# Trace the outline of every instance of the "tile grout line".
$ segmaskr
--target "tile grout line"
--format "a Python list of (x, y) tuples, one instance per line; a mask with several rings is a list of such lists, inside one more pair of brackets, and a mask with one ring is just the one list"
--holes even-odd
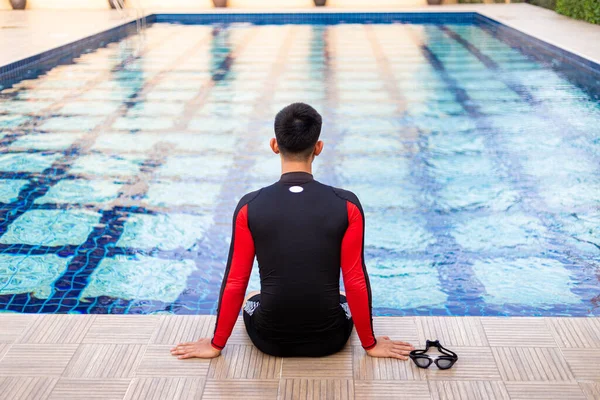
[(550, 320), (545, 317), (541, 317), (548, 332), (554, 343), (556, 348), (560, 349), (560, 345), (557, 340), (556, 335), (555, 337), (554, 327), (551, 325)]
[(557, 346), (558, 351), (563, 360), (564, 360), (567, 371), (573, 376), (574, 382), (579, 383), (577, 376), (574, 371), (571, 365), (564, 353), (562, 348), (559, 346)]
[(58, 385), (58, 381), (59, 382), (61, 378), (59, 377), (44, 377), (44, 378), (53, 380), (52, 385), (48, 392), (48, 398), (50, 397)]
[(132, 392), (132, 386), (134, 385), (134, 381), (140, 378), (132, 378), (130, 381), (128, 386), (122, 398), (122, 400), (126, 399), (130, 392), (131, 390)]
[(280, 362), (278, 385), (277, 396), (277, 400), (279, 400), (283, 398), (281, 394), (282, 384), (283, 378), (282, 374), (283, 368), (283, 364), (285, 361), (286, 360), (282, 357), (277, 357), (281, 359), (281, 364)]
[[(210, 371), (210, 367), (212, 363), (212, 359), (209, 363), (207, 370), (206, 368), (206, 373), (203, 379), (202, 389), (201, 394), (200, 400), (204, 398), (206, 387), (209, 378), (208, 377)], [(219, 356), (222, 357), (222, 356), (223, 355)]]
[(488, 347), (490, 348), (490, 352), (492, 347), (490, 341), (488, 337), (487, 330), (486, 332), (485, 326), (482, 321), (481, 318), (478, 318), (477, 320), (481, 327), (482, 332)]
[(157, 318), (154, 324), (154, 329), (152, 333), (148, 335), (148, 336), (147, 340), (145, 344), (143, 344), (144, 347), (143, 354), (141, 354), (139, 363), (135, 366), (135, 371), (133, 371), (133, 375), (132, 379), (133, 379), (138, 376), (137, 375), (137, 370), (140, 366), (142, 361), (145, 356), (150, 345), (151, 340), (158, 331), (160, 327), (161, 318)]
[(80, 349), (82, 345), (82, 343), (72, 343), (74, 344), (78, 345), (77, 346), (69, 359), (69, 360), (65, 365), (65, 366), (60, 375), (58, 378), (59, 380), (63, 378), (68, 378), (65, 374), (69, 365), (70, 365), (73, 360), (77, 354)]
[(42, 316), (38, 314), (25, 314), (28, 315), (32, 315), (32, 317), (25, 328), (21, 331), (19, 335), (15, 338), (14, 343), (24, 343), (23, 340), (25, 336), (29, 331), (31, 328), (32, 330), (34, 325), (40, 318), (41, 320)]
[(7, 345), (6, 351), (0, 356), (0, 363), (1, 363), (5, 356), (9, 351), (12, 347), (14, 343), (15, 342), (10, 342), (12, 343), (1, 343)]
[[(351, 360), (352, 372), (351, 378), (352, 382), (351, 381), (352, 389), (352, 394), (353, 392), (352, 400), (356, 397), (356, 388), (355, 369), (356, 371), (355, 360), (354, 348), (353, 346), (351, 347), (352, 351), (352, 356)], [(355, 331), (355, 328), (353, 328), (353, 331)]]

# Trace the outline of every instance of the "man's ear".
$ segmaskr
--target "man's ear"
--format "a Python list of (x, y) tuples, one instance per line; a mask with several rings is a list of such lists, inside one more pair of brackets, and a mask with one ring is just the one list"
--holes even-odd
[(270, 138), (270, 147), (275, 154), (279, 154), (280, 152), (277, 142), (276, 138), (272, 138), (271, 140)]
[(319, 140), (315, 145), (314, 152), (314, 156), (317, 156), (322, 152), (324, 145), (323, 141)]

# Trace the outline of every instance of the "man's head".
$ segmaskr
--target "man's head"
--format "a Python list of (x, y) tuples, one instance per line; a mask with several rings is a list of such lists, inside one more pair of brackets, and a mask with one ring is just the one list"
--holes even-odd
[(271, 140), (271, 147), (275, 153), (281, 153), (284, 158), (293, 161), (306, 161), (319, 154), (322, 150), (323, 144), (319, 139), (322, 123), (321, 115), (312, 107), (303, 103), (294, 103), (282, 109), (276, 116), (274, 126), (275, 134), (276, 138)]

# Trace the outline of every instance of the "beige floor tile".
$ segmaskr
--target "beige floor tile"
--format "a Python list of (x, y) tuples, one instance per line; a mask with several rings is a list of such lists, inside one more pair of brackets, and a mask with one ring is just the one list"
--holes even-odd
[(88, 331), (96, 316), (82, 315), (61, 315), (49, 314), (47, 315), (38, 315), (34, 322), (30, 324), (17, 341), (19, 343), (80, 343)]
[(83, 339), (83, 343), (107, 343), (130, 344), (147, 344), (150, 340), (158, 326), (160, 321), (160, 316), (139, 316), (135, 315), (127, 316), (98, 315), (87, 333)]
[(13, 344), (0, 362), (0, 375), (21, 376), (57, 376), (62, 374), (77, 349), (78, 345), (70, 344)]
[[(348, 340), (347, 345), (351, 345), (353, 346), (357, 345), (361, 345), (361, 343), (359, 338), (357, 334), (355, 329), (354, 328)], [(401, 339), (396, 339), (399, 340)]]
[(354, 400), (354, 381), (347, 379), (282, 379), (279, 390), (279, 400), (328, 400), (332, 399), (339, 400)]
[(577, 380), (600, 382), (600, 349), (562, 349), (562, 352), (572, 372)]
[(498, 347), (492, 349), (500, 370), (503, 380), (508, 381), (575, 381), (568, 364), (558, 348), (508, 348)]
[(0, 376), (0, 398), (8, 400), (43, 400), (48, 398), (53, 388), (58, 380), (58, 378), (38, 377), (4, 377)]
[(181, 360), (171, 354), (169, 350), (173, 347), (169, 345), (152, 345), (147, 348), (135, 375), (139, 377), (145, 376), (150, 377), (184, 377), (188, 376), (193, 377), (206, 377), (211, 360), (195, 359), (191, 359)]
[(282, 364), (282, 359), (277, 357), (270, 356), (261, 352), (255, 347), (251, 345), (231, 345), (229, 343), (223, 351), (222, 356), (212, 359), (208, 373), (208, 378), (211, 379), (279, 379), (281, 374)]
[(125, 395), (132, 380), (126, 379), (111, 380), (101, 379), (77, 379), (61, 378), (57, 383), (51, 393), (50, 400), (85, 400), (89, 399), (106, 400), (122, 400)]
[[(408, 342), (416, 346), (419, 344), (419, 338), (417, 328), (417, 324), (414, 317), (376, 317), (373, 322), (375, 335), (378, 336), (388, 336), (392, 339)], [(361, 344), (355, 329), (354, 329), (349, 342), (352, 345), (359, 345)]]
[(282, 377), (287, 378), (352, 378), (352, 363), (353, 353), (352, 346), (346, 346), (345, 349), (333, 355), (320, 358), (283, 358)]
[(557, 345), (544, 318), (528, 317), (517, 317), (513, 318), (499, 317), (485, 317), (481, 319), (490, 346), (507, 347), (515, 347), (519, 346), (526, 347), (556, 347)]
[(425, 371), (415, 366), (413, 362), (409, 360), (403, 361), (403, 360), (384, 358), (376, 358), (368, 356), (361, 346), (354, 346), (353, 360), (354, 370), (354, 379), (357, 380), (425, 380)]
[(394, 380), (390, 381), (355, 381), (355, 400), (428, 400), (431, 398), (427, 382), (409, 382)]
[(501, 380), (500, 373), (497, 365), (490, 348), (486, 347), (452, 347), (451, 350), (457, 353), (459, 358), (457, 362), (451, 369), (445, 370), (440, 370), (434, 365), (430, 366), (426, 371), (426, 378), (430, 380), (451, 381), (457, 380), (474, 381), (497, 381)]
[(429, 386), (433, 400), (511, 400), (503, 382), (497, 381), (430, 381)]
[(419, 343), (424, 345), (426, 340), (439, 340), (443, 346), (461, 346), (465, 347), (482, 346), (488, 346), (488, 344), (484, 330), (479, 318), (471, 317), (458, 318), (450, 317), (416, 317), (419, 334)]
[[(231, 335), (228, 341), (228, 345), (229, 344), (253, 345), (246, 331), (244, 323), (241, 317), (237, 320)], [(210, 335), (212, 338), (212, 330)]]
[(141, 345), (124, 344), (120, 345), (114, 344), (81, 344), (64, 372), (64, 376), (72, 378), (133, 378), (140, 363), (145, 350), (145, 346)]
[(205, 385), (202, 400), (273, 400), (277, 399), (279, 383), (278, 381), (270, 380), (265, 381), (259, 380), (227, 380), (223, 381), (213, 380), (208, 380)]
[[(205, 382), (205, 378), (172, 378), (137, 378), (133, 380), (125, 398), (127, 400), (200, 400), (202, 397), (203, 389)], [(238, 400), (244, 399), (241, 396)]]
[(214, 329), (214, 325), (215, 317), (202, 315), (197, 316), (183, 315), (180, 316), (170, 315), (161, 316), (159, 324), (150, 341), (151, 344), (175, 345), (182, 342), (189, 342), (198, 340), (199, 338), (212, 337)]
[(593, 382), (580, 382), (579, 385), (588, 400), (595, 400), (600, 399), (600, 382), (595, 383)]
[(573, 348), (600, 348), (600, 318), (549, 318), (547, 320), (553, 335), (557, 343), (560, 347)]
[(373, 325), (376, 336), (388, 336), (394, 340), (399, 340), (412, 343), (416, 345), (419, 339), (418, 332), (418, 325), (416, 319), (413, 317), (379, 317), (374, 319)]
[[(28, 315), (23, 318), (11, 318), (11, 326), (2, 325), (4, 316), (0, 319), (0, 398), (54, 399), (101, 398), (122, 398), (126, 392), (129, 399), (194, 399), (201, 398), (206, 381), (205, 398), (268, 399), (296, 399), (331, 398), (335, 399), (426, 398), (460, 400), (512, 399), (600, 399), (600, 350), (597, 346), (596, 318), (482, 318), (480, 327), (474, 318), (375, 318), (376, 333), (420, 344), (425, 337), (435, 336), (459, 355), (459, 362), (449, 371), (439, 371), (434, 365), (427, 370), (417, 369), (411, 361), (369, 358), (360, 345), (348, 346), (338, 354), (323, 358), (278, 358), (265, 355), (250, 344), (240, 318), (222, 357), (211, 360), (179, 360), (170, 355), (169, 349), (177, 342), (212, 336), (214, 317), (196, 316), (114, 316)], [(523, 347), (523, 339), (533, 337), (537, 347)], [(476, 343), (478, 346), (460, 346), (454, 343)], [(78, 340), (101, 342), (77, 345)], [(486, 337), (493, 348), (483, 347)], [(160, 344), (146, 346), (147, 341)]]
[(585, 396), (580, 388), (576, 383), (570, 384), (561, 383), (535, 382), (507, 382), (506, 386), (510, 396), (511, 400), (585, 400)]
[(17, 340), (29, 325), (34, 322), (34, 321), (38, 315), (28, 314), (0, 314), (0, 343), (11, 343)]

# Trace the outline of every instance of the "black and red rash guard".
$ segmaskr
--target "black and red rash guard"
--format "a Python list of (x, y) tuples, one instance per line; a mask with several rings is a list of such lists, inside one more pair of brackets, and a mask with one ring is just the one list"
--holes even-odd
[(212, 343), (215, 348), (222, 349), (230, 336), (243, 302), (255, 255), (258, 261), (261, 283), (260, 303), (253, 316), (255, 326), (267, 339), (281, 343), (296, 343), (314, 340), (326, 340), (331, 333), (343, 328), (344, 312), (340, 305), (339, 287), (340, 271), (342, 271), (348, 305), (363, 348), (369, 349), (376, 345), (372, 323), (371, 290), (364, 260), (364, 215), (358, 198), (351, 192), (331, 187), (315, 181), (311, 174), (300, 172), (284, 173), (280, 180), (272, 185), (246, 195), (240, 200), (233, 217), (233, 232), (229, 255), (220, 295), (216, 326)]

